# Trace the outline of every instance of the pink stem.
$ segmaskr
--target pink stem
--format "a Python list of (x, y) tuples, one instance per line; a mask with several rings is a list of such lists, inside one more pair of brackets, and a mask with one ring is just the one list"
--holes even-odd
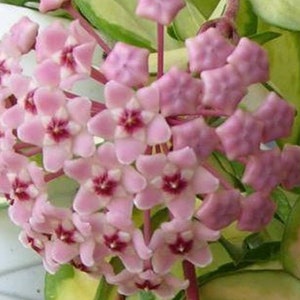
[(111, 49), (106, 43), (94, 30), (90, 24), (87, 20), (83, 18), (81, 14), (74, 8), (71, 2), (68, 2), (63, 8), (67, 10), (70, 15), (75, 19), (77, 19), (79, 20), (82, 27), (95, 39), (98, 44), (103, 50), (107, 55), (111, 50)]
[(227, 0), (227, 3), (225, 11), (223, 15), (225, 17), (232, 21), (234, 21), (236, 18), (239, 8), (239, 0)]
[(106, 77), (105, 78), (104, 74), (99, 71), (93, 67), (91, 69), (91, 74), (90, 74), (93, 79), (103, 84), (106, 84), (108, 81)]
[(232, 185), (224, 178), (223, 178), (219, 172), (207, 163), (203, 161), (202, 166), (207, 170), (219, 180), (221, 185), (226, 189), (233, 189)]
[(118, 294), (117, 299), (115, 300), (126, 300), (126, 296), (124, 295)]
[(99, 102), (93, 101), (92, 104), (91, 115), (93, 116), (97, 114), (103, 110), (107, 108), (106, 107), (105, 104)]
[(189, 285), (185, 292), (186, 294), (186, 300), (200, 300), (200, 295), (198, 290), (197, 279), (194, 265), (188, 261), (184, 260), (182, 264), (185, 277), (185, 278), (189, 280)]
[(34, 145), (27, 143), (22, 142), (18, 142), (18, 143), (14, 145), (14, 146), (15, 151), (22, 150), (20, 149), (25, 149), (34, 147)]
[(157, 67), (158, 69), (157, 74), (157, 78), (159, 78), (163, 75), (164, 69), (164, 27), (163, 25), (158, 23), (157, 26), (157, 42), (158, 54)]
[(46, 182), (48, 182), (61, 176), (64, 175), (64, 171), (62, 169), (60, 170), (55, 173), (50, 173), (44, 176), (45, 183)]

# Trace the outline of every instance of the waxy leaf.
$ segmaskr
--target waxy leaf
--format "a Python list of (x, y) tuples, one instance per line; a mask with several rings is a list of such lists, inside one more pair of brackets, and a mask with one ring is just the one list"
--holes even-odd
[(281, 249), (282, 257), (282, 263), (285, 270), (292, 274), (296, 277), (300, 279), (300, 259), (299, 261), (300, 253), (300, 200), (298, 200), (293, 207), (289, 216), (282, 240), (282, 245)]
[(253, 6), (254, 11), (268, 23), (276, 26), (292, 30), (300, 31), (300, 19), (299, 17), (300, 13), (300, 9), (299, 0), (250, 0)]
[(251, 300), (255, 299), (274, 300), (280, 300), (284, 299), (293, 300), (298, 300), (300, 297), (300, 282), (290, 275), (282, 271), (269, 271), (244, 271), (217, 278), (207, 283), (200, 287), (201, 295), (201, 300)]
[(75, 299), (86, 300), (92, 300), (96, 292), (98, 281), (93, 278), (87, 274), (74, 269), (71, 265), (66, 265), (62, 267), (61, 266), (60, 270), (53, 275), (47, 274), (45, 281), (45, 300), (71, 300)]

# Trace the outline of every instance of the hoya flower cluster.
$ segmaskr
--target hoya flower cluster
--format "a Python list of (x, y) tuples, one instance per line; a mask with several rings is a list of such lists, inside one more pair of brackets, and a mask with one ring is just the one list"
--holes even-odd
[[(104, 275), (109, 283), (116, 284), (121, 294), (129, 295), (139, 290), (150, 290), (164, 299), (173, 297), (178, 290), (187, 288), (189, 281), (173, 276), (172, 269), (178, 262), (187, 262), (197, 267), (205, 267), (213, 260), (208, 243), (218, 240), (222, 229), (236, 221), (239, 230), (258, 231), (269, 223), (276, 209), (269, 193), (279, 184), (289, 189), (300, 184), (300, 149), (296, 146), (287, 146), (282, 150), (263, 147), (266, 143), (289, 135), (295, 112), (293, 108), (272, 91), (255, 111), (249, 111), (240, 105), (250, 85), (268, 81), (268, 57), (261, 47), (247, 38), (241, 38), (236, 45), (213, 27), (185, 41), (189, 60), (186, 72), (173, 66), (153, 81), (148, 75), (148, 50), (118, 42), (100, 66), (92, 66), (92, 58), (98, 42), (80, 25), (78, 20), (71, 22), (67, 29), (57, 21), (41, 31), (29, 18), (22, 18), (2, 39), (0, 47), (0, 90), (1, 104), (0, 143), (0, 190), (10, 204), (9, 213), (13, 222), (22, 227), (20, 238), (23, 243), (41, 255), (46, 270), (53, 273), (63, 264), (70, 263), (76, 267), (97, 277)], [(164, 25), (169, 24), (183, 5), (182, 1), (141, 1), (136, 9), (138, 14)], [(47, 191), (51, 181), (65, 175), (79, 186), (69, 207), (55, 206)], [(236, 161), (243, 169), (240, 179), (245, 189), (239, 190), (224, 177), (212, 159), (214, 153)], [(89, 76), (104, 86), (104, 100), (100, 94), (98, 101), (76, 95), (72, 87)], [(25, 74), (22, 68), (22, 58), (30, 52), (36, 59), (32, 75)], [(45, 11), (56, 8), (62, 4), (51, 1), (41, 1), (41, 10)], [(109, 262), (114, 256), (120, 260), (123, 270), (116, 274)], [(151, 221), (158, 215), (163, 215), (158, 224)]]

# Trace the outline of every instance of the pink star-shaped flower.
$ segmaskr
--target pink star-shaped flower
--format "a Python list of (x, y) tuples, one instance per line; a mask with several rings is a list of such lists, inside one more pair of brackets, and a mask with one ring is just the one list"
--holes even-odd
[(204, 194), (213, 192), (218, 186), (219, 180), (198, 164), (196, 156), (194, 152), (191, 148), (187, 147), (182, 149), (170, 152), (167, 156), (163, 154), (143, 155), (139, 156), (136, 163), (137, 168), (147, 180), (147, 187), (137, 194), (134, 200), (135, 205), (140, 209), (150, 209), (156, 205), (164, 203), (175, 217), (182, 218), (188, 218), (192, 216), (195, 204), (195, 196), (198, 194)]
[(153, 234), (149, 246), (153, 250), (152, 263), (154, 272), (165, 274), (168, 273), (175, 262), (180, 261), (184, 259), (199, 267), (203, 267), (207, 265), (213, 260), (207, 242), (217, 240), (220, 236), (219, 232), (208, 228), (204, 225), (197, 221), (185, 220), (175, 218), (170, 222), (162, 224), (160, 229), (157, 229)]
[(104, 207), (111, 208), (114, 206), (114, 211), (122, 210), (124, 216), (130, 217), (132, 208), (132, 195), (142, 190), (146, 186), (145, 179), (131, 166), (120, 164), (116, 156), (115, 146), (110, 143), (105, 143), (98, 148), (94, 156), (88, 159), (78, 159), (64, 162), (64, 170), (66, 174), (80, 183), (80, 187), (75, 197), (73, 205), (75, 211), (81, 214), (87, 214), (95, 212)]
[(105, 86), (105, 95), (107, 108), (96, 115), (89, 121), (88, 126), (90, 132), (95, 135), (115, 142), (117, 156), (120, 162), (126, 164), (130, 164), (141, 154), (146, 150), (147, 145), (153, 146), (159, 144), (165, 143), (171, 138), (171, 131), (166, 121), (159, 112), (159, 96), (157, 90), (151, 86), (139, 89), (135, 94), (132, 89), (126, 86), (110, 80)]

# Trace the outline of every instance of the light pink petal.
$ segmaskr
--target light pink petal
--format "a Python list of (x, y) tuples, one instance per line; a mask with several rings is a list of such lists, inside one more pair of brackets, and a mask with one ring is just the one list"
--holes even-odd
[(189, 252), (186, 256), (186, 259), (196, 266), (200, 267), (204, 267), (208, 265), (212, 262), (212, 256), (210, 250), (208, 246), (205, 246), (201, 248), (194, 246)]
[(33, 182), (35, 186), (41, 189), (45, 187), (44, 172), (42, 168), (38, 167), (36, 163), (35, 162), (31, 162), (27, 167), (27, 169)]
[(215, 241), (219, 239), (220, 237), (220, 231), (213, 230), (207, 227), (203, 224), (199, 222), (197, 222), (193, 224), (193, 231), (195, 236), (197, 240), (211, 241)]
[(115, 148), (114, 144), (107, 142), (103, 144), (97, 149), (97, 157), (99, 164), (109, 169), (114, 168), (117, 166), (119, 166), (119, 163), (116, 156)]
[(17, 130), (18, 136), (22, 141), (33, 144), (34, 145), (40, 146), (42, 145), (45, 133), (45, 130), (41, 122), (38, 118), (35, 118), (21, 125)]
[(194, 212), (195, 202), (195, 195), (189, 193), (185, 193), (181, 196), (176, 197), (167, 203), (167, 205), (169, 209), (174, 216), (176, 218), (187, 219), (191, 218)]
[(143, 261), (139, 258), (137, 254), (132, 247), (128, 246), (125, 250), (126, 251), (121, 252), (119, 255), (127, 270), (132, 273), (138, 273), (142, 271), (143, 269)]
[(47, 86), (55, 87), (59, 85), (60, 83), (60, 66), (52, 61), (53, 60), (45, 60), (37, 66), (34, 72), (34, 76), (40, 85)]
[(71, 160), (65, 161), (64, 166), (64, 172), (70, 177), (80, 182), (83, 182), (87, 180), (91, 177), (91, 166), (87, 160), (83, 159), (77, 159), (75, 160)]
[(165, 119), (160, 115), (157, 115), (147, 127), (147, 143), (150, 145), (154, 145), (164, 143), (168, 141), (170, 139), (171, 135), (171, 130)]
[(116, 128), (116, 124), (109, 110), (103, 110), (92, 118), (90, 120), (88, 123), (88, 129), (91, 133), (91, 134), (108, 139), (108, 140), (113, 138), (115, 129)]
[(74, 58), (76, 62), (77, 67), (77, 71), (85, 73), (89, 73), (91, 68), (92, 62), (93, 53), (95, 48), (95, 44), (93, 43), (84, 43), (84, 44), (77, 46), (73, 51)]
[(106, 105), (108, 109), (121, 108), (125, 107), (125, 106), (133, 96), (134, 94), (133, 90), (130, 88), (122, 84), (115, 81), (109, 81), (105, 86), (104, 93), (106, 101)]
[(132, 241), (135, 248), (135, 249), (140, 257), (145, 260), (150, 259), (152, 252), (146, 245), (143, 234), (142, 233), (140, 230), (134, 230), (133, 234), (132, 235)]
[(137, 140), (130, 138), (126, 138), (128, 139), (120, 139), (115, 142), (116, 148), (116, 154), (118, 158), (119, 161), (124, 164), (130, 164), (135, 160), (136, 160), (138, 156), (144, 152), (146, 148), (146, 146), (144, 143)]
[(140, 209), (143, 210), (151, 209), (152, 208), (156, 205), (162, 202), (161, 191), (152, 187), (148, 186), (142, 192), (138, 193), (134, 199), (135, 206)]
[(143, 109), (144, 110), (148, 111), (157, 112), (159, 111), (159, 93), (157, 89), (153, 86), (148, 86), (137, 90), (136, 95)]
[(140, 174), (137, 172), (136, 172), (134, 168), (127, 166), (129, 167), (125, 167), (123, 171), (124, 171), (122, 181), (127, 191), (131, 193), (137, 193), (144, 189), (146, 185), (146, 181), (144, 177)]
[(13, 74), (10, 76), (9, 85), (10, 89), (14, 95), (18, 98), (25, 96), (27, 93), (30, 85), (31, 79), (28, 77), (24, 76), (20, 74)]
[(61, 145), (53, 145), (51, 146), (47, 146), (43, 148), (43, 163), (46, 170), (50, 172), (56, 172), (63, 167), (65, 161), (70, 158), (71, 154), (69, 150), (63, 146)]
[(80, 214), (89, 214), (97, 211), (102, 207), (101, 202), (101, 200), (93, 193), (82, 187), (81, 187), (77, 193), (74, 200), (73, 205), (74, 210)]
[(16, 128), (23, 122), (24, 118), (24, 111), (20, 105), (15, 105), (5, 110), (1, 117), (1, 120), (5, 126), (15, 129)]
[(82, 243), (80, 245), (80, 257), (82, 261), (83, 264), (89, 267), (92, 267), (95, 263), (94, 257), (93, 257), (95, 246), (95, 242), (93, 239), (89, 239)]
[(95, 146), (93, 136), (87, 132), (84, 131), (77, 135), (76, 135), (73, 141), (73, 150), (74, 154), (79, 156), (86, 157), (90, 157), (95, 151)]
[(153, 270), (157, 273), (164, 274), (168, 273), (175, 262), (176, 262), (177, 258), (174, 254), (171, 253), (167, 247), (168, 246), (163, 246), (155, 251), (153, 255), (152, 260)]
[(131, 218), (132, 216), (133, 203), (131, 198), (129, 197), (124, 197), (122, 198), (115, 198), (110, 201), (106, 207), (109, 210), (106, 214), (107, 221), (114, 226), (118, 228), (126, 228), (131, 226), (132, 224)]
[(137, 160), (136, 163), (137, 168), (141, 173), (147, 177), (152, 178), (161, 175), (164, 167), (166, 163), (166, 157), (164, 154), (160, 153), (159, 154), (147, 155), (140, 155)]
[(71, 99), (67, 102), (67, 106), (70, 116), (75, 122), (80, 124), (85, 125), (88, 120), (90, 119), (91, 113), (91, 106), (92, 106), (91, 102), (88, 98), (78, 97), (77, 98)]
[(41, 88), (37, 90), (36, 91), (34, 95), (34, 101), (39, 112), (43, 114), (44, 115), (53, 116), (61, 106), (63, 106), (65, 102), (65, 97), (62, 91), (45, 88)]
[(62, 264), (70, 262), (74, 257), (78, 255), (78, 250), (76, 246), (71, 244), (70, 245), (59, 240), (56, 240), (52, 248), (52, 258), (59, 263)]
[(200, 193), (200, 194), (204, 193), (204, 194), (213, 192), (218, 188), (219, 184), (219, 180), (215, 177), (208, 171), (202, 167), (200, 165), (195, 172), (194, 177), (193, 175), (192, 183), (193, 189), (196, 194)]
[(178, 166), (182, 168), (191, 167), (195, 167), (197, 160), (195, 153), (192, 148), (189, 147), (185, 147), (185, 148), (174, 151), (168, 153), (168, 160)]

